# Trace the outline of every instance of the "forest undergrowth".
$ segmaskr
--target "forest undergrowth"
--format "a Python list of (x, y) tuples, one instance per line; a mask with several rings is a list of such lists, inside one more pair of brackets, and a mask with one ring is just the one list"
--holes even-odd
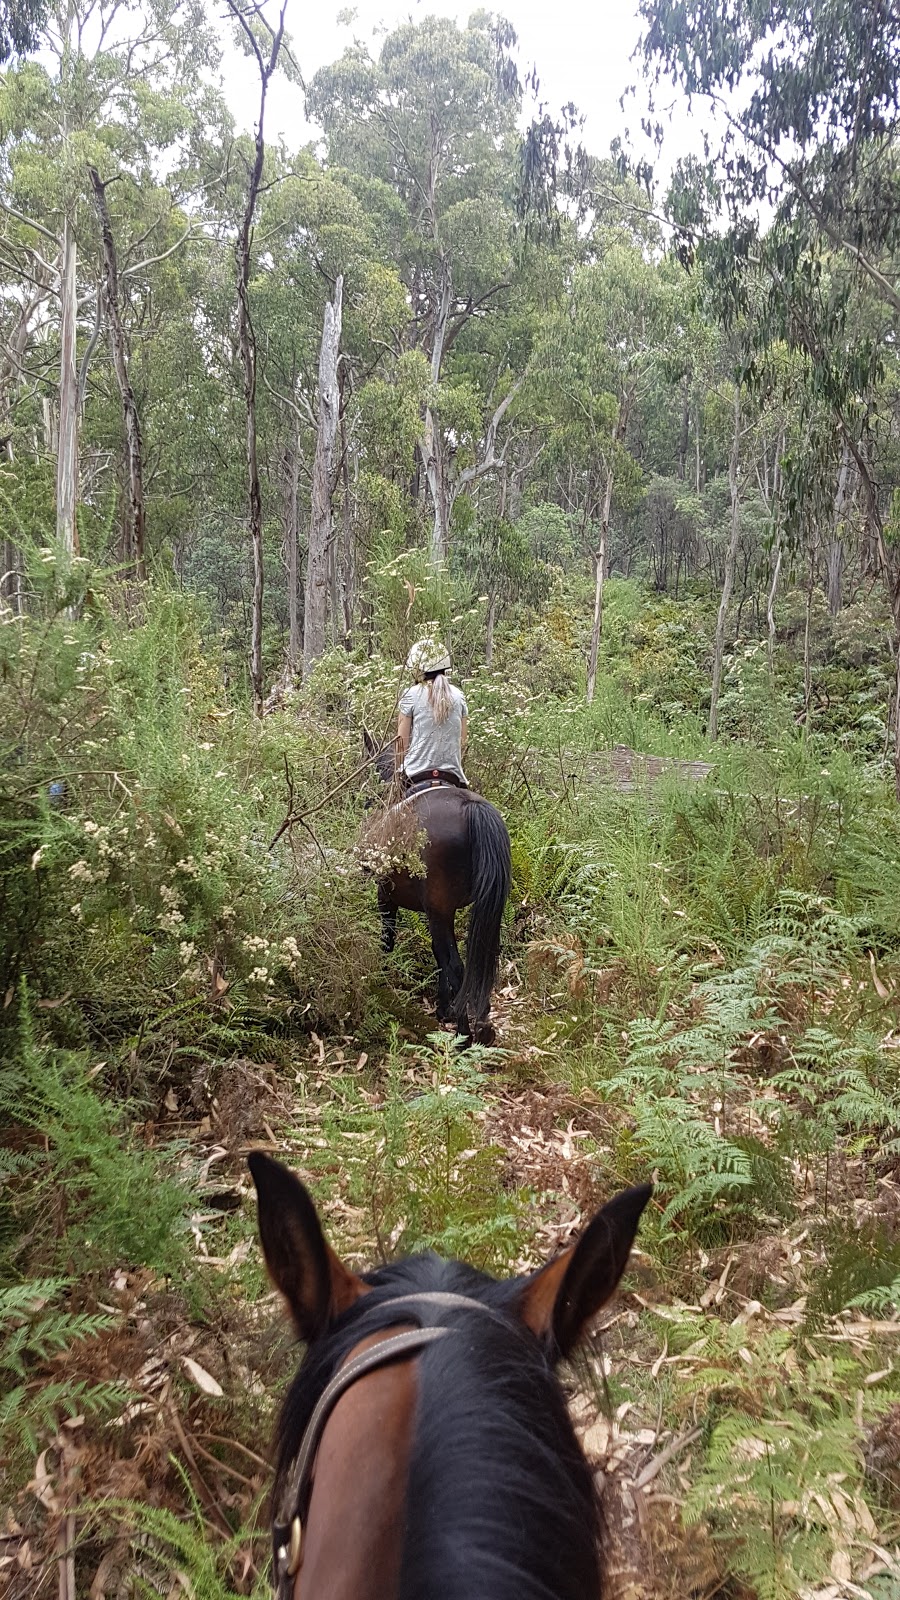
[[(702, 601), (665, 602), (612, 582), (597, 700), (582, 706), (564, 596), (539, 624), (508, 623), (492, 666), (463, 673), (473, 728), (471, 779), (502, 807), (512, 832), (514, 880), (495, 1007), (498, 1047), (463, 1051), (433, 1021), (425, 930), (408, 917), (394, 956), (381, 955), (372, 881), (361, 868), (357, 839), (376, 782), (364, 768), (362, 727), (389, 728), (401, 676), (388, 657), (331, 655), (277, 712), (257, 723), (231, 697), (201, 612), (186, 595), (159, 587), (143, 600), (101, 589), (58, 593), (41, 620), (4, 616), (0, 639), (0, 1030), (0, 1451), (5, 1467), (0, 1584), (10, 1595), (225, 1597), (268, 1593), (268, 1445), (276, 1403), (296, 1356), (264, 1277), (244, 1156), (257, 1145), (279, 1152), (314, 1188), (336, 1245), (357, 1265), (429, 1247), (504, 1274), (534, 1266), (567, 1239), (615, 1187), (653, 1177), (656, 1188), (623, 1291), (569, 1376), (573, 1410), (597, 1473), (616, 1546), (615, 1592), (661, 1596), (896, 1596), (900, 1591), (900, 1025), (900, 822), (867, 681), (798, 727), (796, 664), (785, 651), (774, 682), (751, 644), (729, 658), (717, 746), (705, 742), (699, 684), (712, 621)], [(819, 678), (849, 670), (833, 640)], [(301, 818), (271, 845), (289, 812)]]

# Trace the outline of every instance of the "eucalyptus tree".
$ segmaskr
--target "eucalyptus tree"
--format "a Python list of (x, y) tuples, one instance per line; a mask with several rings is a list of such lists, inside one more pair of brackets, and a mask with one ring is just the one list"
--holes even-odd
[[(760, 325), (763, 338), (777, 331), (809, 364), (808, 392), (814, 409), (824, 400), (831, 415), (832, 455), (848, 458), (856, 477), (869, 540), (888, 592), (895, 625), (894, 762), (897, 794), (900, 799), (900, 546), (890, 512), (897, 483), (872, 426), (872, 408), (884, 368), (896, 362), (896, 323), (900, 308), (900, 164), (897, 159), (900, 93), (900, 28), (894, 7), (859, 5), (855, 0), (763, 0), (747, 6), (736, 0), (642, 0), (643, 49), (648, 72), (714, 104), (722, 140), (717, 153), (707, 138), (706, 165), (694, 164), (706, 183), (677, 185), (675, 214), (686, 235), (699, 232), (724, 208), (731, 226), (710, 244), (724, 278), (741, 279), (734, 265), (754, 255), (771, 290)], [(798, 514), (813, 520), (834, 517), (835, 487), (816, 470), (810, 477), (795, 472), (789, 493)], [(764, 231), (759, 223), (762, 201), (775, 219)], [(862, 309), (867, 300), (880, 309), (874, 316)]]
[(498, 433), (511, 404), (512, 379), (491, 398), (480, 394), (479, 443), (470, 461), (456, 464), (456, 428), (474, 421), (471, 386), (456, 384), (450, 371), (452, 354), (468, 324), (490, 317), (508, 288), (514, 271), (515, 187), (519, 142), (515, 124), (521, 105), (521, 90), (512, 52), (516, 37), (507, 24), (479, 12), (464, 30), (448, 19), (432, 17), (402, 25), (386, 37), (376, 60), (357, 42), (332, 66), (319, 72), (310, 85), (307, 106), (325, 130), (329, 163), (346, 168), (384, 189), (386, 224), (393, 228), (398, 261), (409, 298), (409, 312), (401, 336), (401, 348), (422, 350), (430, 365), (431, 386), (424, 405), (417, 450), (433, 508), (432, 556), (444, 560), (449, 548), (452, 506), (456, 495), (495, 469)]
[[(309, 153), (301, 153), (264, 197), (260, 209), (252, 304), (260, 341), (260, 367), (271, 423), (281, 441), (277, 452), (283, 478), (284, 534), (289, 614), (288, 673), (293, 678), (303, 660), (307, 670), (325, 650), (329, 610), (335, 635), (346, 637), (351, 631), (357, 535), (351, 506), (352, 466), (357, 450), (359, 391), (380, 380), (381, 371), (396, 375), (395, 339), (407, 313), (406, 297), (381, 230), (344, 173), (322, 170)], [(299, 605), (300, 479), (308, 483), (309, 523), (302, 631)], [(342, 528), (334, 529), (334, 501), (340, 479), (342, 483)]]
[(587, 683), (588, 702), (594, 698), (603, 616), (603, 598), (614, 496), (623, 508), (632, 505), (642, 489), (642, 472), (629, 444), (636, 411), (645, 398), (669, 346), (678, 335), (680, 283), (669, 281), (636, 243), (616, 237), (597, 241), (596, 258), (575, 269), (567, 295), (546, 317), (534, 345), (532, 392), (543, 400), (550, 428), (551, 448), (546, 466), (555, 463), (564, 508), (577, 519), (583, 540), (589, 545), (594, 577), (594, 601)]
[(0, 65), (14, 55), (23, 55), (34, 49), (37, 43), (47, 8), (45, 0), (0, 0)]
[[(173, 165), (186, 142), (186, 123), (197, 116), (197, 103), (207, 94), (201, 75), (217, 58), (217, 46), (200, 0), (157, 0), (140, 5), (129, 0), (67, 0), (49, 8), (41, 38), (42, 58), (9, 66), (0, 84), (0, 251), (7, 270), (17, 274), (21, 283), (41, 291), (52, 310), (58, 344), (58, 374), (48, 441), (56, 458), (57, 539), (64, 552), (76, 551), (80, 423), (89, 363), (99, 336), (102, 310), (95, 263), (80, 271), (79, 241), (94, 245), (98, 234), (88, 169), (93, 165), (105, 183), (119, 178), (138, 187), (163, 164)], [(142, 241), (152, 252), (152, 226)]]
[(248, 517), (253, 569), (253, 591), (251, 615), (250, 676), (255, 713), (262, 716), (263, 690), (262, 638), (264, 581), (262, 497), (258, 461), (256, 404), (257, 400), (257, 346), (250, 308), (251, 242), (265, 156), (265, 114), (269, 85), (278, 65), (282, 49), (287, 0), (283, 0), (274, 22), (267, 18), (264, 6), (256, 0), (245, 5), (239, 0), (226, 0), (229, 12), (237, 24), (238, 36), (248, 57), (254, 59), (259, 81), (259, 106), (254, 135), (253, 160), (247, 163), (246, 197), (234, 247), (237, 279), (238, 333), (242, 369), (246, 424), (245, 441), (247, 472)]

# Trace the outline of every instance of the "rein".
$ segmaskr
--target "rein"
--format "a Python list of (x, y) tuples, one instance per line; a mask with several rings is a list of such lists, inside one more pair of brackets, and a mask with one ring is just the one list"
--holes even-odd
[[(276, 1508), (273, 1528), (276, 1600), (291, 1600), (294, 1579), (300, 1567), (303, 1531), (309, 1508), (315, 1459), (324, 1431), (339, 1399), (358, 1379), (399, 1359), (407, 1357), (448, 1335), (454, 1330), (442, 1325), (420, 1327), (396, 1334), (372, 1346), (351, 1359), (334, 1374), (317, 1402), (285, 1477)], [(413, 1293), (393, 1299), (388, 1304), (391, 1312), (403, 1307), (425, 1304), (451, 1309), (474, 1308), (496, 1318), (499, 1314), (478, 1300), (460, 1294), (438, 1291)]]

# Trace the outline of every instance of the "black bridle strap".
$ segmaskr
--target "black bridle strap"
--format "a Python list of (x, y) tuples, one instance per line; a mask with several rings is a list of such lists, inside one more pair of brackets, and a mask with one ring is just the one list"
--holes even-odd
[(307, 1512), (313, 1465), (324, 1430), (339, 1399), (360, 1378), (398, 1359), (409, 1356), (445, 1336), (449, 1330), (443, 1327), (422, 1327), (399, 1333), (368, 1348), (341, 1367), (323, 1391), (304, 1432), (299, 1449), (291, 1464), (280, 1495), (273, 1532), (279, 1583), (296, 1570), (300, 1535)]

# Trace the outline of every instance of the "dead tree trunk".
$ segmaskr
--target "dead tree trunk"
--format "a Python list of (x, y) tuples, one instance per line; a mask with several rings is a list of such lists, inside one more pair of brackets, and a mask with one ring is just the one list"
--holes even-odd
[(727, 614), (732, 592), (740, 532), (740, 509), (739, 480), (741, 401), (740, 386), (735, 386), (733, 438), (729, 462), (729, 482), (731, 511), (729, 540), (725, 556), (722, 590), (715, 631), (708, 737), (713, 741), (718, 737), (718, 707), (721, 687)]
[(318, 423), (312, 482), (312, 496), (304, 612), (304, 672), (308, 673), (314, 663), (324, 654), (329, 584), (329, 552), (332, 529), (332, 503), (335, 480), (335, 445), (338, 432), (340, 404), (338, 365), (342, 325), (342, 299), (343, 277), (336, 278), (333, 301), (326, 301), (319, 361), (318, 392)]
[(342, 408), (340, 421), (341, 439), (341, 468), (343, 495), (342, 510), (342, 544), (340, 554), (340, 590), (343, 613), (343, 632), (345, 645), (349, 648), (353, 630), (354, 584), (355, 580), (351, 490), (348, 447), (344, 412)]
[(59, 414), (56, 491), (57, 517), (57, 541), (63, 552), (70, 557), (78, 553), (78, 542), (76, 520), (79, 466), (79, 409), (76, 359), (77, 295), (76, 277), (77, 247), (71, 221), (67, 216), (63, 224), (60, 267), (60, 359)]
[(262, 629), (264, 584), (262, 504), (258, 463), (256, 419), (257, 351), (249, 300), (251, 246), (256, 203), (261, 182), (265, 152), (264, 121), (268, 86), (276, 67), (282, 41), (287, 0), (283, 0), (277, 28), (271, 29), (257, 8), (250, 12), (254, 21), (262, 22), (269, 32), (270, 44), (268, 55), (264, 56), (249, 17), (237, 0), (227, 0), (230, 11), (242, 29), (251, 52), (256, 58), (260, 81), (260, 104), (255, 136), (254, 161), (249, 171), (247, 193), (242, 220), (235, 247), (237, 273), (238, 333), (243, 375), (243, 389), (246, 417), (246, 455), (248, 479), (248, 516), (253, 568), (253, 588), (251, 610), (250, 676), (255, 715), (261, 716), (263, 711)]
[(106, 197), (106, 187), (95, 168), (88, 168), (100, 221), (104, 263), (104, 280), (103, 297), (111, 356), (121, 399), (124, 426), (127, 481), (124, 526), (124, 555), (127, 562), (132, 563), (136, 576), (142, 580), (145, 576), (145, 510), (143, 476), (143, 449), (139, 413), (130, 379), (127, 340), (120, 309), (117, 259)]
[(287, 465), (285, 536), (289, 626), (288, 669), (292, 682), (299, 673), (302, 661), (302, 641), (299, 594), (299, 513), (300, 449), (300, 420), (296, 412), (293, 419), (294, 424)]

